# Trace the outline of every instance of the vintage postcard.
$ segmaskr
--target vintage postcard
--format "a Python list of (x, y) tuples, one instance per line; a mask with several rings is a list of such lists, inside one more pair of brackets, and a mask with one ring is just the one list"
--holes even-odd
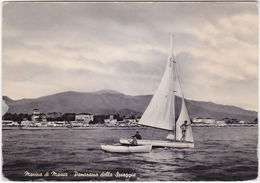
[(258, 140), (258, 11), (257, 2), (223, 2), (210, 1), (194, 2), (135, 2), (13, 2), (2, 3), (2, 157), (2, 181), (9, 181), (235, 181), (257, 180), (258, 174), (257, 144)]

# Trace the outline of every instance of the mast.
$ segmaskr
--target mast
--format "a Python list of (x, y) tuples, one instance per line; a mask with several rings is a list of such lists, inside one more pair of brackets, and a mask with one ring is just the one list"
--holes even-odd
[[(176, 117), (175, 110), (175, 91), (176, 93), (175, 89), (176, 77), (175, 78), (176, 74), (176, 66), (174, 66), (173, 68), (172, 66), (172, 71), (173, 83), (171, 84), (175, 85), (173, 87), (174, 91), (173, 89), (173, 109), (174, 119), (173, 117), (174, 123), (173, 121), (174, 125), (173, 131), (174, 135), (174, 139), (176, 139), (176, 119), (175, 115)], [(174, 39), (174, 35), (172, 32), (171, 37), (170, 44), (169, 53), (169, 57), (171, 58), (169, 58), (172, 63), (172, 64), (176, 65), (176, 62), (174, 56), (174, 50), (173, 43)], [(177, 106), (176, 107), (177, 109)]]
[(176, 119), (175, 106), (175, 102), (176, 84), (176, 80), (177, 76), (176, 72), (176, 61), (174, 57), (174, 47), (173, 49), (174, 34), (172, 33), (171, 35), (169, 51), (169, 55), (168, 60), (170, 61), (171, 67), (171, 74), (172, 82), (168, 84), (172, 85), (172, 105), (172, 111), (173, 117), (171, 122), (173, 126), (173, 129), (170, 131), (173, 132), (169, 134), (166, 138), (166, 139), (171, 140), (175, 140), (176, 138)]
[[(174, 118), (174, 132), (173, 130), (174, 134), (174, 138), (176, 141), (176, 129), (177, 131), (176, 124), (176, 118)], [(175, 90), (174, 93), (174, 99), (173, 99), (175, 102)], [(177, 102), (176, 104), (176, 110), (177, 108)], [(175, 108), (174, 111), (175, 113)]]

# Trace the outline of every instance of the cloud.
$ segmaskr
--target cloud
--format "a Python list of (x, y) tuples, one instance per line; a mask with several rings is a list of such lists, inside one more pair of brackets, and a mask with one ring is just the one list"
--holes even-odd
[(200, 59), (204, 62), (201, 66), (202, 69), (210, 74), (212, 74), (224, 79), (233, 80), (239, 80), (256, 79), (258, 70), (257, 71), (258, 65), (257, 61), (258, 59), (257, 50), (258, 50), (256, 38), (257, 32), (257, 15), (249, 14), (242, 14), (233, 16), (221, 18), (213, 24), (211, 23), (205, 23), (202, 29), (194, 28), (187, 31), (191, 34), (193, 34), (197, 37), (203, 42), (207, 42), (209, 44), (201, 44), (191, 49), (193, 56), (198, 60)]
[[(176, 58), (182, 77), (185, 95), (191, 99), (207, 100), (218, 103), (238, 105), (246, 108), (257, 109), (257, 102), (258, 58), (257, 51), (258, 19), (256, 3), (105, 3), (48, 3), (14, 2), (4, 4), (3, 12), (3, 93), (15, 99), (26, 97), (35, 97), (68, 90), (85, 91), (95, 91), (101, 89), (112, 89), (133, 95), (154, 93), (158, 86), (165, 67), (168, 52), (170, 33), (175, 32), (174, 46)], [(25, 87), (21, 92), (20, 87)]]

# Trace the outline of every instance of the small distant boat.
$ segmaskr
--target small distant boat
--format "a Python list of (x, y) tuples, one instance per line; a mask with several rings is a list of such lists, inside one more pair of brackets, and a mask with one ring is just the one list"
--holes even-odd
[[(194, 148), (194, 142), (190, 119), (186, 105), (184, 95), (182, 89), (180, 75), (177, 68), (177, 63), (174, 57), (173, 46), (173, 36), (172, 34), (170, 45), (169, 55), (165, 71), (158, 89), (153, 96), (153, 97), (141, 118), (139, 124), (143, 126), (147, 126), (159, 129), (161, 129), (171, 132), (166, 138), (166, 140), (154, 140), (150, 139), (146, 140), (137, 140), (137, 144), (140, 145), (149, 144), (155, 147), (162, 147), (185, 148)], [(178, 118), (176, 120), (177, 115), (175, 111), (176, 106), (175, 101), (175, 96), (179, 89), (179, 95), (181, 95), (182, 105)], [(130, 143), (128, 139), (120, 139), (120, 144), (126, 145)]]
[(118, 153), (147, 153), (151, 152), (152, 146), (153, 145), (146, 145), (130, 146), (123, 146), (119, 144), (115, 144), (117, 145), (101, 145), (101, 149), (107, 152)]

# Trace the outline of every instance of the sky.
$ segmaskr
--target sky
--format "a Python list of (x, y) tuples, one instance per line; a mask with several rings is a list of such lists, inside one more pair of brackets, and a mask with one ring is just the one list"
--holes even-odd
[(91, 92), (105, 89), (109, 89), (131, 95), (153, 94), (158, 87), (166, 65), (168, 54), (171, 33), (174, 33), (174, 51), (182, 81), (183, 92), (186, 98), (194, 100), (209, 101), (220, 104), (233, 105), (252, 110), (258, 110), (258, 22), (257, 7), (255, 2), (241, 3), (236, 2), (222, 3), (211, 2), (197, 3), (88, 3), (50, 3), (22, 2), (3, 3), (3, 22), (2, 31), (3, 35), (2, 58), (3, 80), (2, 93), (13, 99), (30, 98), (35, 98), (60, 92), (68, 91)]

